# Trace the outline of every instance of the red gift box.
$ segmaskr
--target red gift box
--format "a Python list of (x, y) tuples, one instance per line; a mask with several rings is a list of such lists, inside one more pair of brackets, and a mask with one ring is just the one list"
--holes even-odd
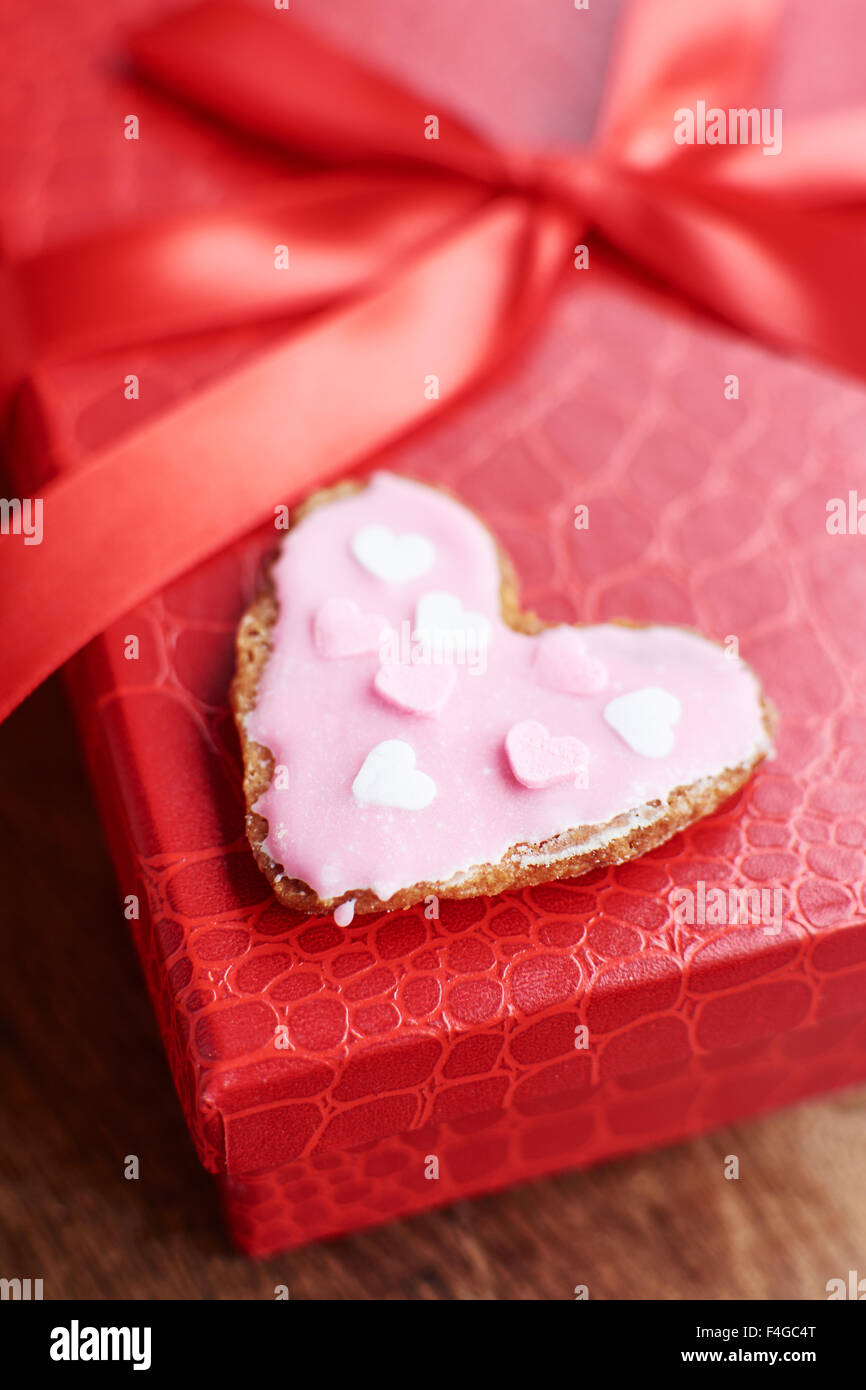
[[(722, 641), (734, 636), (780, 710), (779, 756), (724, 810), (636, 862), (570, 882), (358, 920), (348, 929), (278, 907), (244, 840), (239, 754), (227, 702), (236, 621), (252, 595), (259, 560), (276, 538), (269, 526), (210, 559), (114, 624), (67, 668), (124, 899), (192, 1135), (204, 1165), (220, 1177), (232, 1233), (244, 1249), (260, 1255), (578, 1164), (667, 1141), (866, 1077), (866, 627), (861, 536), (828, 531), (828, 501), (866, 495), (866, 400), (859, 385), (778, 356), (691, 313), (598, 254), (591, 275), (566, 284), (527, 353), (481, 393), (375, 461), (449, 487), (483, 516), (515, 561), (525, 604), (551, 620), (597, 621), (620, 615), (695, 626)], [(263, 156), (153, 94), (95, 79), (94, 55), (115, 51), (114, 14), (95, 0), (60, 18), (39, 82), (46, 103), (15, 169), (18, 217), (10, 238), (18, 251), (165, 204), (188, 206), (252, 188)], [(461, 60), (462, 4), (378, 6), (375, 30), (344, 0), (320, 18), (332, 36), (447, 97), (483, 122), (508, 95), (508, 123), (525, 141), (585, 137), (600, 90), (611, 15), (585, 11), (582, 44), (553, 43), (565, 9), (540, 31), (529, 5), (477, 6), (471, 30), (488, 61)], [(68, 467), (257, 349), (277, 330), (254, 327), (42, 367), (15, 403), (11, 461), (22, 489), (35, 490), (61, 457)], [(127, 151), (102, 128), (127, 105), (131, 90), (157, 130), (130, 179)], [(781, 81), (787, 110), (801, 94), (808, 16), (799, 12), (788, 29)], [(22, 12), (14, 31), (22, 74), (5, 97), (11, 110), (30, 110), (35, 20)], [(734, 888), (767, 892), (773, 919), (745, 925), (719, 903)], [(71, 150), (57, 162), (48, 132), (88, 130), (86, 190)], [(143, 384), (134, 416), (119, 384), (131, 371)], [(588, 507), (589, 529), (574, 528), (577, 506)], [(580, 92), (580, 111), (563, 104), (562, 91)]]

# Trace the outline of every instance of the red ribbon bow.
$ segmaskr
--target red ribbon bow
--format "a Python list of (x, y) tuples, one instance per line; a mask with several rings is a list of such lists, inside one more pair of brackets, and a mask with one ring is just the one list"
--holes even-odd
[[(782, 153), (768, 159), (755, 145), (688, 146), (673, 140), (674, 112), (683, 107), (749, 108), (777, 16), (777, 0), (728, 0), (721, 8), (685, 0), (633, 0), (620, 40), (597, 136), (589, 150), (535, 155), (495, 149), (465, 124), (298, 28), (288, 15), (257, 13), (225, 0), (162, 21), (134, 42), (136, 61), (163, 84), (247, 132), (332, 166), (288, 180), (254, 206), (176, 218), (46, 253), (13, 268), (14, 291), (27, 331), (27, 369), (50, 359), (274, 317), (292, 318), (283, 341), (43, 489), (44, 537), (37, 547), (4, 537), (0, 550), (5, 662), (0, 718), (79, 647), (153, 591), (261, 521), (279, 497), (320, 483), (385, 445), (437, 407), (423, 395), (425, 378), (435, 373), (448, 401), (485, 376), (537, 318), (558, 278), (571, 268), (572, 248), (591, 228), (677, 289), (750, 333), (824, 358), (851, 372), (866, 373), (866, 321), (862, 309), (866, 111), (835, 115), (785, 135)], [(273, 248), (289, 245), (290, 270), (276, 273)], [(437, 110), (440, 139), (424, 139), (425, 117)]]

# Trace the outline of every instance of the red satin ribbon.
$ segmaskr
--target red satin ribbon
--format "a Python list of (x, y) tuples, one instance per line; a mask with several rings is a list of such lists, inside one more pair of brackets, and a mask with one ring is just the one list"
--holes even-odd
[[(27, 339), (6, 346), (33, 374), (47, 360), (281, 316), (288, 324), (283, 341), (43, 489), (44, 537), (37, 547), (7, 535), (0, 545), (0, 590), (5, 608), (0, 719), (73, 652), (147, 595), (261, 521), (281, 498), (319, 484), (388, 443), (440, 407), (424, 397), (424, 378), (435, 372), (447, 403), (490, 372), (539, 316), (559, 277), (569, 272), (573, 246), (592, 226), (639, 264), (741, 328), (783, 347), (806, 350), (852, 373), (866, 374), (866, 320), (862, 312), (866, 112), (845, 113), (784, 134), (783, 153), (768, 158), (755, 146), (677, 146), (672, 137), (674, 111), (700, 100), (724, 108), (756, 105), (757, 81), (777, 18), (777, 0), (728, 0), (722, 8), (683, 0), (633, 0), (622, 31), (598, 133), (589, 151), (532, 153), (495, 149), (460, 121), (293, 25), (288, 17), (215, 0), (147, 30), (132, 45), (138, 64), (162, 85), (263, 141), (312, 156), (329, 166), (270, 188), (256, 204), (155, 222), (48, 253), (11, 269), (12, 291)], [(274, 270), (274, 246), (290, 246), (290, 270)], [(439, 114), (440, 140), (423, 139), (425, 116)]]

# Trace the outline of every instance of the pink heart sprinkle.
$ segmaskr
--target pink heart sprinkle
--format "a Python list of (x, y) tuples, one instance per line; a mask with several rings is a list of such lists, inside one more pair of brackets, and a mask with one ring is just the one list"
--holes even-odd
[(513, 774), (520, 783), (529, 789), (543, 789), (572, 780), (576, 786), (585, 786), (588, 772), (589, 752), (584, 744), (572, 736), (553, 737), (544, 725), (535, 720), (526, 720), (513, 725), (506, 736), (505, 743), (506, 751)]
[(456, 672), (453, 665), (391, 663), (380, 666), (374, 680), (374, 688), (389, 703), (404, 711), (420, 715), (433, 716), (440, 712), (449, 698), (456, 683)]
[(387, 619), (380, 615), (362, 613), (356, 602), (346, 598), (331, 598), (322, 604), (316, 612), (314, 622), (314, 642), (319, 655), (326, 659), (339, 659), (378, 651), (383, 637), (390, 627)]
[(588, 695), (599, 692), (607, 683), (607, 670), (600, 660), (589, 655), (581, 636), (571, 628), (559, 627), (544, 632), (538, 639), (538, 649), (535, 666), (538, 679), (550, 688), (567, 693), (579, 695)]

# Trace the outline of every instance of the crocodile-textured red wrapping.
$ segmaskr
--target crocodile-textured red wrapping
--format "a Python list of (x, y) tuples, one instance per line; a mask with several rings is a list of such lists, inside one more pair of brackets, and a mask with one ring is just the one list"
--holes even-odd
[[(866, 1077), (866, 536), (827, 534), (826, 500), (866, 492), (866, 396), (859, 386), (775, 355), (687, 312), (599, 259), (591, 276), (575, 276), (521, 362), (483, 394), (393, 451), (387, 465), (446, 484), (489, 522), (518, 567), (525, 603), (549, 619), (596, 621), (620, 615), (693, 625), (720, 639), (735, 635), (781, 712), (779, 755), (732, 804), (643, 859), (615, 870), (498, 897), (357, 920), (348, 930), (279, 908), (244, 841), (238, 746), (226, 702), (235, 628), (274, 532), (261, 532), (188, 575), (110, 629), (72, 664), (69, 675), (124, 893), (138, 895), (141, 916), (131, 922), (182, 1102), (202, 1162), (221, 1177), (231, 1228), (242, 1247), (258, 1255), (534, 1176), (654, 1144)], [(157, 204), (187, 205), (245, 187), (259, 157), (149, 92), (93, 80), (92, 53), (111, 51), (117, 12), (141, 19), (154, 5), (86, 0), (44, 22), (21, 5), (7, 36), (21, 64), (0, 99), (13, 114), (44, 101), (14, 160), (11, 241), (26, 250), (101, 220), (121, 220)], [(134, 423), (117, 383), (131, 370), (145, 383), (135, 422), (216, 373), (262, 340), (253, 330), (45, 370), (17, 415), (17, 475), (37, 479), (58, 451), (72, 461)], [(476, 115), (515, 84), (508, 52), (527, 54), (528, 93), (517, 87), (510, 117), (528, 138), (551, 138), (564, 109), (539, 94), (584, 73), (570, 134), (586, 135), (611, 27), (601, 13), (571, 56), (533, 29), (529, 5), (497, 0), (498, 28), (487, 5), (489, 69), (471, 94)], [(430, 33), (406, 55), (407, 74), (462, 93), (459, 2), (384, 4), (375, 33), (356, 19), (357, 5), (334, 1), (326, 26), (399, 66), (408, 13)], [(682, 925), (674, 920), (670, 891), (698, 883), (783, 889), (785, 922), (777, 936), (758, 927)], [(131, 178), (122, 141), (104, 139), (104, 125), (119, 110), (148, 108), (157, 130)], [(785, 59), (794, 102), (811, 19), (799, 5), (800, 44)], [(589, 530), (574, 529), (576, 505), (589, 506)], [(128, 635), (139, 636), (139, 660), (124, 659)], [(724, 379), (739, 376), (739, 399), (725, 399)], [(274, 1030), (285, 1023), (290, 1047), (277, 1049)], [(578, 1025), (588, 1026), (589, 1048), (575, 1047)], [(86, 156), (68, 132), (85, 132)]]

